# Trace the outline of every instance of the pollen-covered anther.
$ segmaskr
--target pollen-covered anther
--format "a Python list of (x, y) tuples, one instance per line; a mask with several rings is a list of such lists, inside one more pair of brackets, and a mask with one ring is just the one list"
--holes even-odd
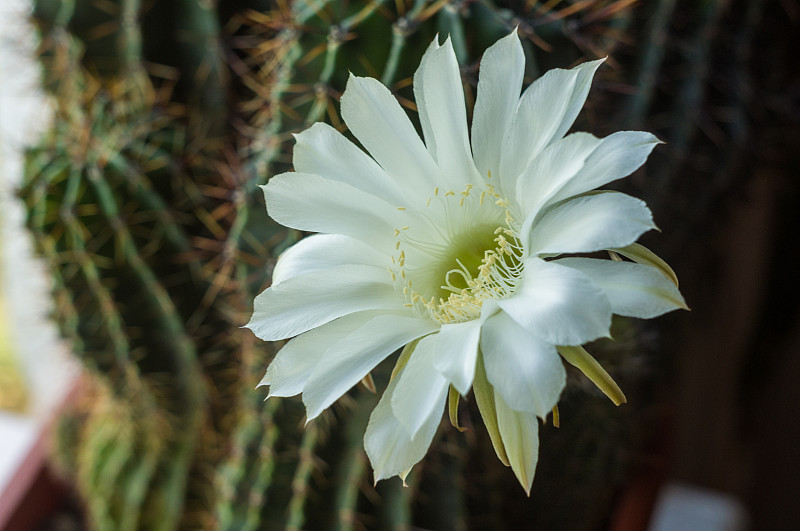
[[(445, 282), (441, 288), (450, 292), (446, 299), (441, 298), (434, 304), (428, 305), (428, 309), (432, 317), (443, 323), (462, 322), (477, 318), (480, 314), (484, 301), (491, 299), (497, 300), (506, 298), (513, 293), (522, 268), (520, 256), (506, 238), (500, 237), (496, 248), (484, 252), (484, 257), (474, 277), (462, 264), (446, 273)], [(454, 283), (453, 277), (460, 277), (467, 287), (459, 289)]]

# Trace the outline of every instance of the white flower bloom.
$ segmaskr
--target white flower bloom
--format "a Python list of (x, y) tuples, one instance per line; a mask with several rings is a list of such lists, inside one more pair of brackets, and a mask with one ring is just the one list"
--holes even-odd
[[(268, 214), (279, 223), (299, 230), (317, 232), (286, 251), (277, 262), (272, 286), (258, 296), (249, 328), (264, 341), (294, 337), (276, 356), (262, 383), (270, 386), (270, 397), (301, 394), (311, 420), (366, 376), (381, 361), (406, 344), (391, 381), (370, 418), (364, 445), (378, 479), (404, 474), (424, 456), (439, 425), (450, 387), (465, 396), (472, 388), (499, 457), (512, 468), (526, 491), (530, 490), (538, 455), (538, 421), (554, 409), (566, 381), (561, 356), (582, 370), (617, 402), (625, 400), (622, 393), (580, 345), (608, 335), (612, 313), (647, 319), (685, 305), (667, 265), (634, 241), (653, 226), (651, 213), (642, 201), (618, 192), (591, 190), (628, 175), (642, 165), (658, 140), (646, 132), (620, 132), (601, 139), (586, 133), (566, 134), (582, 106), (601, 60), (547, 73), (521, 93), (525, 56), (515, 31), (489, 48), (483, 56), (470, 138), (458, 64), (449, 39), (441, 46), (434, 39), (413, 79), (424, 143), (394, 96), (376, 80), (351, 75), (341, 101), (341, 116), (369, 155), (331, 127), (320, 122), (296, 136), (294, 171), (273, 177), (264, 188)], [(605, 250), (627, 256), (631, 261), (564, 256)]]

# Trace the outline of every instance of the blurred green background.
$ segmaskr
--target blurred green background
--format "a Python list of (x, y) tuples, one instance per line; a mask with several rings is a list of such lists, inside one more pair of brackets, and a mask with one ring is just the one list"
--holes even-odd
[[(36, 0), (33, 16), (40, 34), (43, 81), (56, 113), (51, 130), (28, 153), (20, 197), (27, 207), (27, 224), (52, 274), (56, 321), (86, 369), (80, 396), (57, 430), (54, 461), (80, 499), (82, 525), (98, 530), (255, 529), (638, 529), (646, 519), (660, 484), (668, 477), (727, 492), (745, 501), (755, 529), (780, 529), (800, 519), (797, 503), (800, 435), (793, 419), (800, 374), (797, 266), (800, 81), (796, 58), (800, 6), (794, 0), (650, 0), (451, 1), (447, 0)], [(517, 26), (527, 57), (526, 84), (548, 69), (606, 56), (576, 127), (602, 136), (623, 129), (648, 129), (664, 140), (641, 171), (613, 187), (647, 200), (663, 233), (647, 234), (643, 241), (676, 268), (691, 311), (650, 322), (618, 320), (614, 340), (590, 347), (623, 388), (630, 403), (617, 409), (575, 373), (561, 404), (561, 428), (543, 427), (539, 466), (530, 499), (496, 458), (472, 402), (464, 406), (462, 424), (475, 429), (461, 434), (444, 422), (427, 458), (415, 468), (405, 489), (397, 478), (373, 486), (361, 439), (376, 396), (359, 387), (307, 427), (299, 399), (264, 400), (264, 389), (253, 390), (277, 346), (262, 343), (240, 327), (248, 320), (254, 295), (267, 286), (277, 254), (303, 236), (269, 221), (257, 185), (291, 166), (291, 134), (321, 120), (343, 129), (337, 105), (349, 72), (380, 78), (413, 111), (411, 76), (435, 34), (452, 36), (471, 112), (481, 52)], [(388, 366), (374, 373), (380, 390), (386, 382)]]

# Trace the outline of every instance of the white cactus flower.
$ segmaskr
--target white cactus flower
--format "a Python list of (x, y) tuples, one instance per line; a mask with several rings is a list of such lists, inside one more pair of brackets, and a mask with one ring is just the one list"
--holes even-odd
[[(634, 241), (655, 225), (645, 202), (619, 192), (592, 190), (628, 175), (642, 165), (659, 139), (647, 132), (619, 132), (603, 138), (580, 132), (565, 136), (584, 103), (595, 71), (603, 60), (547, 72), (521, 94), (525, 57), (516, 31), (489, 47), (482, 58), (470, 139), (460, 72), (450, 40), (430, 44), (413, 79), (424, 142), (392, 93), (375, 79), (351, 76), (341, 100), (342, 117), (367, 154), (330, 126), (319, 122), (295, 137), (294, 171), (274, 176), (264, 188), (268, 215), (285, 226), (315, 233), (288, 249), (277, 261), (271, 286), (256, 298), (254, 314), (247, 326), (264, 341), (292, 338), (279, 352), (263, 377), (271, 396), (302, 395), (310, 421), (361, 380), (381, 361), (405, 345), (392, 379), (371, 416), (364, 444), (377, 480), (404, 474), (423, 458), (440, 423), (449, 392), (465, 395), (472, 389), (499, 458), (512, 467), (523, 488), (529, 493), (538, 457), (538, 424), (556, 405), (566, 381), (562, 358), (579, 367), (619, 404), (625, 396), (580, 345), (609, 335), (612, 314), (648, 318), (685, 306), (669, 266)], [(573, 256), (606, 250), (633, 261)]]

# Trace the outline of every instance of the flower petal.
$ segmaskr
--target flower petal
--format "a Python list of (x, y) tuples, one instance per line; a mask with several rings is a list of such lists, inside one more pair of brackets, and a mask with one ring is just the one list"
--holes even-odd
[(377, 268), (360, 265), (343, 265), (331, 269), (314, 272), (290, 279), (270, 287), (256, 297), (253, 316), (246, 326), (259, 338), (269, 341), (283, 339), (297, 335), (347, 314), (363, 310), (378, 309), (396, 310), (402, 308), (402, 301), (397, 297), (388, 272)]
[(440, 48), (437, 34), (432, 41), (424, 53), (419, 66), (414, 75), (413, 84), (414, 97), (418, 108), (418, 114), (423, 135), (427, 149), (433, 159), (436, 160), (436, 137), (433, 130), (428, 113), (423, 111), (424, 104), (423, 99), (423, 92), (424, 78), (421, 74), (423, 67), (430, 57), (432, 52)]
[(600, 144), (601, 140), (588, 133), (574, 133), (551, 144), (532, 160), (515, 184), (511, 182), (505, 185), (515, 191), (515, 197), (520, 209), (521, 218), (526, 220), (521, 233), (526, 234), (525, 223), (529, 227), (542, 207), (548, 204), (553, 196), (582, 169), (587, 158)]
[(577, 270), (591, 279), (593, 283), (603, 290), (611, 304), (612, 312), (619, 315), (641, 318), (652, 318), (679, 308), (687, 309), (686, 304), (676, 285), (655, 268), (640, 264), (599, 259), (583, 258), (563, 258), (553, 262)]
[(375, 79), (358, 77), (351, 74), (341, 100), (341, 113), (348, 127), (391, 178), (403, 187), (408, 186), (422, 194), (427, 198), (437, 184), (439, 169), (428, 152), (410, 120), (390, 91)]
[(568, 101), (566, 106), (566, 110), (560, 123), (553, 136), (553, 140), (563, 137), (572, 126), (574, 122), (584, 105), (595, 74), (597, 70), (606, 60), (606, 58), (585, 62), (569, 70), (563, 71), (564, 73), (559, 75), (564, 79), (569, 75), (575, 75), (575, 81), (571, 92), (568, 96)]
[(449, 384), (446, 378), (433, 368), (436, 357), (449, 354), (439, 349), (438, 334), (433, 334), (420, 340), (410, 357), (401, 374), (392, 399), (392, 409), (395, 417), (405, 426), (412, 438), (415, 436), (426, 420), (441, 401), (441, 395), (447, 391)]
[(434, 358), (433, 366), (464, 396), (468, 393), (473, 381), (482, 320), (476, 319), (467, 322), (442, 325), (440, 332), (430, 340), (435, 344), (431, 347), (439, 353)]
[(366, 311), (346, 315), (302, 334), (291, 340), (278, 352), (270, 364), (264, 377), (259, 385), (270, 385), (269, 396), (293, 396), (301, 393), (305, 384), (311, 375), (326, 349), (331, 345), (336, 343), (379, 315), (377, 311)]
[(330, 125), (319, 122), (295, 136), (296, 142), (293, 153), (293, 164), (295, 171), (319, 175), (332, 180), (343, 182), (398, 206), (406, 203), (406, 194), (396, 182), (388, 176), (375, 161)]
[(633, 242), (646, 231), (655, 228), (652, 219), (652, 214), (643, 201), (618, 192), (605, 192), (575, 198), (556, 206), (548, 211), (534, 224), (530, 234), (530, 244), (528, 248), (531, 254), (552, 254), (590, 252), (616, 247), (623, 247)]
[(340, 341), (332, 345), (326, 350), (316, 368), (304, 387), (303, 400), (306, 406), (308, 420), (313, 419), (356, 384), (379, 363), (390, 354), (410, 341), (435, 331), (439, 325), (433, 321), (421, 319), (415, 316), (391, 315), (379, 315)]
[[(493, 176), (499, 176), (500, 154), (519, 100), (525, 67), (525, 56), (515, 28), (512, 33), (498, 41), (486, 50), (481, 60), (477, 93), (472, 122), (472, 147), (475, 163), (481, 176), (486, 178), (490, 171)], [(513, 189), (507, 195), (513, 195)]]
[(528, 87), (523, 94), (503, 146), (500, 165), (500, 172), (504, 177), (520, 175), (533, 158), (550, 143), (561, 138), (572, 125), (586, 98), (594, 73), (603, 60), (599, 60), (581, 64), (570, 70), (554, 69), (547, 72)]
[(595, 189), (615, 180), (628, 176), (643, 164), (654, 147), (662, 141), (650, 133), (635, 131), (624, 131), (615, 133), (603, 138), (601, 142), (586, 160), (582, 169), (556, 194), (552, 200), (554, 202)]
[(380, 401), (371, 414), (364, 438), (364, 446), (374, 471), (374, 482), (397, 475), (404, 474), (424, 457), (440, 423), (444, 406), (445, 394), (425, 419), (416, 436), (412, 438), (405, 426), (393, 415), (392, 400), (399, 378), (395, 378), (389, 384)]
[(427, 147), (440, 169), (439, 181), (441, 185), (462, 189), (465, 184), (479, 182), (469, 145), (464, 96), (459, 67), (449, 36), (442, 46), (436, 46), (436, 37), (426, 52), (414, 77), (414, 92)]
[(337, 234), (315, 234), (306, 237), (290, 247), (280, 255), (272, 274), (272, 286), (292, 278), (312, 272), (349, 264), (361, 264), (381, 268), (389, 262), (389, 258), (360, 241), (349, 237)]
[(263, 187), (268, 214), (280, 224), (300, 230), (314, 232), (343, 234), (369, 243), (376, 247), (382, 245), (390, 252), (393, 246), (392, 236), (394, 229), (403, 226), (400, 211), (379, 198), (344, 183), (326, 179), (316, 175), (293, 172), (276, 175)]
[(590, 279), (576, 270), (536, 258), (529, 258), (524, 263), (524, 270), (522, 282), (512, 297), (499, 301), (499, 306), (517, 322), (540, 338), (557, 345), (579, 345), (600, 337), (608, 337), (611, 320), (611, 307), (603, 291), (592, 283)]
[(510, 465), (521, 485), (529, 496), (538, 460), (539, 441), (538, 436), (538, 420), (535, 414), (516, 411), (507, 405), (499, 392), (495, 387), (495, 404), (499, 429)]
[(553, 344), (543, 341), (525, 329), (504, 312), (499, 312), (487, 320), (482, 329), (480, 344), (488, 380), (510, 408), (517, 411), (533, 413), (544, 419), (556, 404), (566, 381), (566, 373), (560, 358)]

